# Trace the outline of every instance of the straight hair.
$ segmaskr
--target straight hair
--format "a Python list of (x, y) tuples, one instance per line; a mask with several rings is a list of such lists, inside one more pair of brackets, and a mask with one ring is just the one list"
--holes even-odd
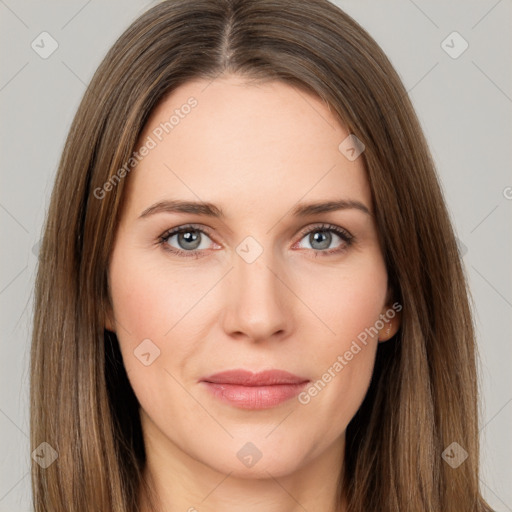
[[(373, 376), (364, 402), (346, 429), (345, 467), (338, 490), (347, 494), (348, 512), (426, 512), (439, 511), (490, 512), (479, 491), (479, 465), (477, 357), (471, 296), (433, 160), (408, 94), (388, 58), (367, 32), (347, 14), (326, 0), (164, 0), (135, 20), (108, 51), (88, 86), (72, 124), (61, 157), (46, 220), (35, 287), (35, 308), (31, 354), (31, 449), (46, 441), (58, 452), (58, 459), (46, 469), (32, 461), (32, 487), (35, 512), (137, 512), (141, 493), (150, 491), (142, 476), (146, 461), (137, 401), (126, 375), (115, 334), (105, 330), (104, 317), (112, 308), (108, 286), (108, 265), (128, 174), (119, 180), (119, 171), (131, 157), (150, 113), (167, 95), (189, 80), (212, 79), (231, 73), (258, 84), (278, 80), (318, 96), (348, 130), (365, 144), (363, 159), (373, 197), (376, 221), (389, 279), (397, 301), (403, 305), (401, 328), (392, 340), (379, 344)], [(470, 455), (455, 469), (441, 458), (444, 450), (455, 441)], [(108, 181), (112, 184), (107, 193), (98, 193)]]

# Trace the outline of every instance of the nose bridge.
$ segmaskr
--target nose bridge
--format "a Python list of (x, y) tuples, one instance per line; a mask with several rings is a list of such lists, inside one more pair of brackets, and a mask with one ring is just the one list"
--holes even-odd
[(225, 328), (232, 333), (242, 333), (254, 341), (269, 338), (278, 332), (287, 331), (289, 323), (290, 308), (286, 305), (289, 299), (285, 285), (281, 282), (279, 262), (273, 256), (273, 251), (271, 247), (265, 247), (253, 237), (247, 237), (237, 246), (234, 258), (234, 269), (231, 273), (228, 294), (230, 295)]

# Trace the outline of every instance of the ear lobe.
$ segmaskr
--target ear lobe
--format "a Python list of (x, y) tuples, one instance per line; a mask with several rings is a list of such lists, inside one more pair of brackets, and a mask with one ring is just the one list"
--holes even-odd
[(114, 333), (116, 332), (115, 328), (115, 324), (116, 324), (113, 310), (111, 294), (110, 275), (109, 268), (107, 268), (107, 296), (105, 300), (104, 314), (103, 317), (104, 329), (105, 329)]
[(104, 326), (105, 329), (114, 333), (116, 332), (115, 329), (115, 321), (112, 309), (109, 305), (106, 311), (105, 311), (103, 320)]
[(383, 328), (379, 332), (379, 336), (378, 338), (379, 342), (383, 342), (387, 341), (394, 336), (398, 331), (401, 325), (401, 310), (397, 311), (393, 308), (395, 314), (392, 318), (388, 315), (386, 315), (386, 311), (392, 309), (388, 307), (383, 313), (385, 316), (384, 321), (383, 319), (384, 324)]

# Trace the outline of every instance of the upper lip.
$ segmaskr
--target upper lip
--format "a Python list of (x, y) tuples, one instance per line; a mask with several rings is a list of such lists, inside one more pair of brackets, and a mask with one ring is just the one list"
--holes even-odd
[(240, 369), (234, 369), (213, 374), (209, 376), (202, 378), (201, 381), (213, 383), (247, 386), (264, 386), (288, 384), (299, 384), (310, 381), (309, 379), (298, 376), (283, 370), (267, 370), (255, 373), (251, 371)]

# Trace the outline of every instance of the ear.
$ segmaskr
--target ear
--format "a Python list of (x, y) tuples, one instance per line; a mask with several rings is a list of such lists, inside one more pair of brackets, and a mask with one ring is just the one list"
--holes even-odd
[(390, 300), (382, 310), (381, 313), (381, 319), (384, 324), (383, 328), (379, 332), (379, 336), (378, 338), (379, 342), (384, 342), (392, 338), (398, 331), (401, 325), (401, 313), (403, 306), (397, 301)]
[(394, 317), (395, 318), (390, 318), (386, 321), (385, 319), (383, 320), (385, 324), (383, 328), (379, 332), (379, 336), (378, 338), (379, 342), (383, 342), (387, 341), (395, 335), (398, 331), (401, 325), (401, 313), (397, 312)]
[(116, 332), (115, 327), (115, 321), (113, 313), (112, 308), (109, 306), (107, 310), (105, 311), (103, 320), (105, 329), (114, 333)]
[(107, 294), (107, 298), (105, 299), (105, 303), (103, 316), (103, 320), (104, 328), (109, 331), (115, 333), (116, 331), (115, 325), (116, 325), (112, 303), (111, 293), (110, 286), (110, 275), (107, 269), (107, 287), (108, 285)]

